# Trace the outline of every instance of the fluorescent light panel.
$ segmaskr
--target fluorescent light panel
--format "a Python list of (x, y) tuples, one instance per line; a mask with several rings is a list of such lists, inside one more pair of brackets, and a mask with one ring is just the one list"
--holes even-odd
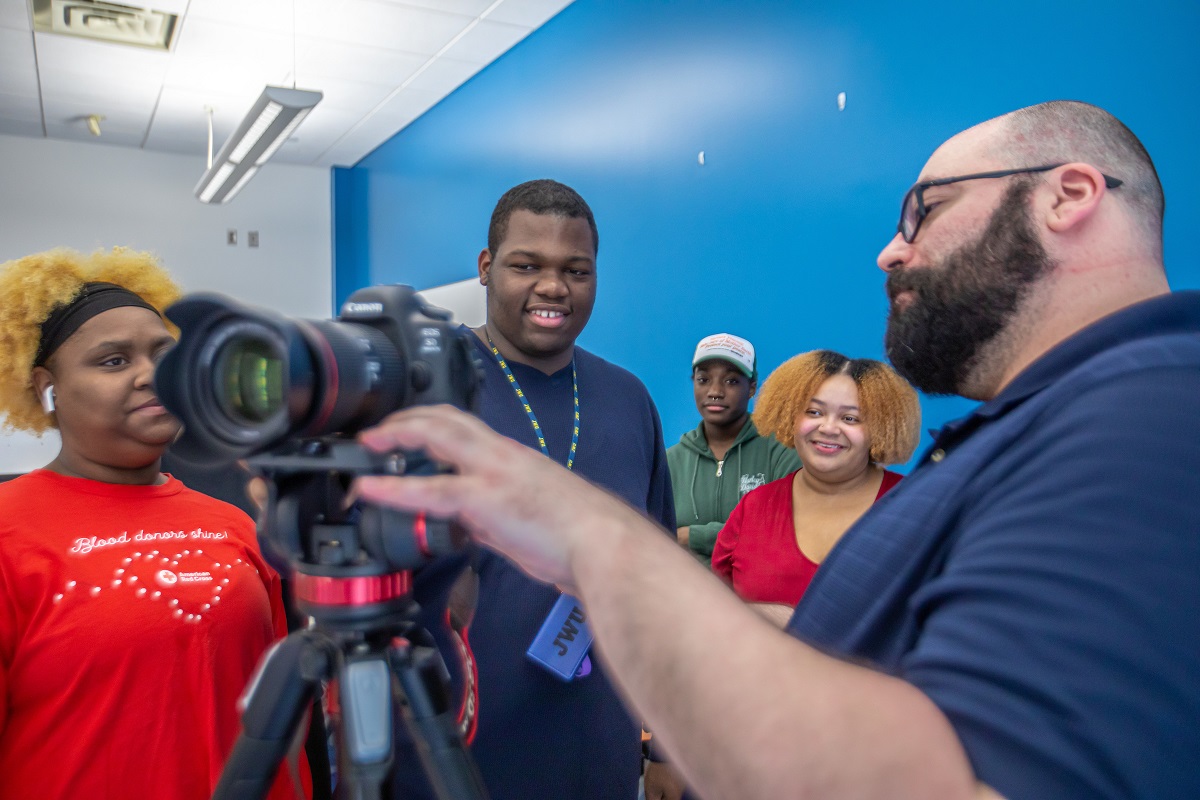
[(238, 144), (230, 154), (228, 160), (234, 164), (240, 164), (251, 148), (258, 144), (272, 123), (279, 115), (283, 108), (279, 103), (270, 102), (261, 112), (251, 125)]
[(195, 188), (196, 197), (203, 203), (227, 203), (235, 196), (264, 162), (270, 158), (322, 98), (322, 92), (268, 86), (224, 145)]
[(237, 195), (245, 185), (254, 175), (257, 171), (257, 166), (248, 170), (234, 186), (226, 193), (222, 202), (227, 202)]
[(201, 202), (209, 203), (217, 191), (225, 186), (228, 178), (233, 171), (233, 165), (228, 163), (222, 163), (213, 178), (198, 196)]
[(274, 153), (290, 136), (307, 115), (311, 109), (305, 109), (298, 114), (278, 136), (275, 140), (263, 153), (256, 161), (256, 166), (260, 166), (268, 160)]

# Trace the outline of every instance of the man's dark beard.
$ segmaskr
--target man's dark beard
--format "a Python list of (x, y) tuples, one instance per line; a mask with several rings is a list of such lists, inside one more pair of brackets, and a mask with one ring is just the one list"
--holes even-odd
[(963, 246), (943, 259), (942, 263), (915, 269), (894, 269), (885, 281), (889, 298), (894, 299), (901, 291), (914, 291), (911, 304), (900, 310), (893, 304), (885, 337), (886, 354), (898, 373), (924, 393), (944, 395), (961, 392), (984, 347), (996, 337), (1009, 322), (1035, 282), (1054, 267), (1032, 226), (1026, 201), (1035, 183), (1017, 180), (1008, 190), (976, 244)]

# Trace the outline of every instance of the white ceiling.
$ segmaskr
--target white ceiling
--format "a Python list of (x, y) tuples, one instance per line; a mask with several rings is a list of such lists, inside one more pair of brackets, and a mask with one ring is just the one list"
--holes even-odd
[[(213, 107), (214, 150), (219, 150), (266, 84), (320, 90), (325, 96), (272, 160), (324, 167), (353, 165), (569, 4), (571, 0), (173, 0), (123, 0), (181, 17), (170, 53), (32, 30), (30, 0), (0, 0), (0, 134), (95, 142), (173, 153), (195, 153), (202, 168), (208, 145), (207, 106)], [(85, 119), (92, 114), (103, 114), (100, 139), (90, 135)]]

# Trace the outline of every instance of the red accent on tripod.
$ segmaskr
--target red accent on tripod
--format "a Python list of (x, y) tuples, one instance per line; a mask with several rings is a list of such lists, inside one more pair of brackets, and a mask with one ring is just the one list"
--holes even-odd
[(413, 532), (419, 552), (426, 558), (433, 557), (429, 546), (428, 539), (426, 512), (422, 510), (417, 512), (413, 524)]
[(409, 594), (412, 589), (412, 577), (410, 572), (404, 571), (384, 575), (337, 578), (296, 573), (293, 577), (294, 594), (297, 599), (314, 605), (335, 606), (360, 606), (388, 601)]

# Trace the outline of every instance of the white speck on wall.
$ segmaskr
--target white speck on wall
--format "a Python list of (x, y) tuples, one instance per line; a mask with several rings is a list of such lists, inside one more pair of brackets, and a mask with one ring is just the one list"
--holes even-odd
[(697, 160), (699, 165), (701, 166), (705, 165), (705, 151), (701, 150), (698, 154)]
[(844, 111), (846, 104), (846, 92), (838, 92), (837, 99), (837, 106), (839, 111)]

